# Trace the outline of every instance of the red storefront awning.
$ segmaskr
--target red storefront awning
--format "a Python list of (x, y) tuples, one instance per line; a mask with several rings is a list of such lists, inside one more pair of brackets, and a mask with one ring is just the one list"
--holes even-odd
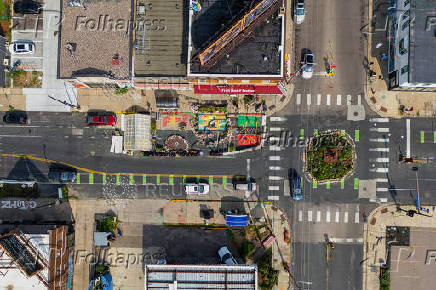
[(194, 85), (194, 93), (197, 94), (282, 94), (279, 88), (275, 85), (253, 85), (249, 86), (231, 85)]

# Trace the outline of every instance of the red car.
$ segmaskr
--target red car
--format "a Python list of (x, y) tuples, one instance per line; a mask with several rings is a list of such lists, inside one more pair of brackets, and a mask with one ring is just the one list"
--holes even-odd
[(107, 114), (105, 115), (88, 115), (87, 118), (87, 126), (93, 126), (110, 125), (114, 126), (116, 123), (117, 119), (115, 115), (111, 114)]

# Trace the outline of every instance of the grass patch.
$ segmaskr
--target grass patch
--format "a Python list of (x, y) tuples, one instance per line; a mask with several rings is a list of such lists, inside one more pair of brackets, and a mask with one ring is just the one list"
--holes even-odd
[(16, 184), (6, 184), (6, 183), (0, 186), (0, 198), (9, 197), (13, 197), (34, 198), (38, 198), (40, 195), (40, 189), (39, 189), (37, 184), (34, 184), (32, 188), (26, 185)]
[(14, 87), (23, 88), (41, 88), (42, 84), (42, 72), (34, 71), (15, 70), (8, 73), (8, 76), (13, 79), (13, 85)]

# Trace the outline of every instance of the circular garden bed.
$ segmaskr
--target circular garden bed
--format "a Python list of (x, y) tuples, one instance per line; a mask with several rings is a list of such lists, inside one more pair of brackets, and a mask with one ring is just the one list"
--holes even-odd
[(355, 156), (354, 145), (351, 139), (337, 131), (328, 132), (312, 137), (306, 146), (305, 151), (306, 170), (312, 178), (320, 182), (325, 181), (338, 180), (342, 179), (353, 171), (355, 163)]

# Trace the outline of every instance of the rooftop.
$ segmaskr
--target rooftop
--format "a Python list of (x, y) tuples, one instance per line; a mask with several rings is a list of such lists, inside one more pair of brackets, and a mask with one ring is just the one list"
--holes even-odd
[(410, 227), (410, 241), (408, 246), (392, 245), (390, 255), (390, 281), (391, 289), (401, 290), (412, 289), (433, 289), (436, 282), (434, 271), (436, 263), (436, 251), (434, 248), (436, 241), (436, 232), (434, 228), (430, 228)]
[(254, 265), (237, 265), (233, 266), (223, 265), (145, 265), (145, 289), (222, 289), (257, 289), (257, 267)]
[[(193, 12), (192, 21), (192, 25), (190, 33), (192, 42), (191, 45), (192, 50), (190, 56), (192, 60), (189, 73), (193, 74), (248, 75), (281, 75), (281, 64), (282, 54), (280, 48), (282, 45), (282, 20), (277, 9), (270, 17), (265, 20), (259, 19), (259, 23), (252, 34), (247, 33), (242, 37), (243, 32), (238, 35), (241, 40), (235, 40), (236, 47), (228, 52), (215, 64), (209, 68), (200, 65), (200, 61), (192, 58), (218, 39), (220, 35), (227, 31), (245, 15), (258, 4), (264, 1), (224, 0), (209, 0), (201, 2), (202, 8), (200, 12)], [(250, 23), (254, 23), (253, 19)], [(252, 28), (247, 28), (245, 31)]]
[(187, 49), (188, 29), (188, 17), (189, 5), (187, 0), (169, 0), (165, 1), (151, 0), (137, 0), (137, 11), (135, 49), (135, 59), (134, 70), (135, 76), (186, 76)]
[(108, 77), (118, 79), (124, 79), (130, 77), (131, 65), (131, 48), (132, 28), (133, 24), (132, 17), (132, 0), (103, 0), (83, 1), (85, 7), (81, 6), (70, 6), (69, 3), (78, 3), (78, 1), (68, 0), (63, 0), (62, 11), (62, 23), (60, 35), (59, 52), (59, 78), (73, 78), (84, 76)]
[(435, 52), (436, 48), (436, 27), (432, 21), (436, 15), (436, 1), (432, 0), (411, 1), (411, 16), (416, 18), (410, 23), (410, 63), (409, 67), (410, 75), (409, 83), (436, 83), (436, 56)]

